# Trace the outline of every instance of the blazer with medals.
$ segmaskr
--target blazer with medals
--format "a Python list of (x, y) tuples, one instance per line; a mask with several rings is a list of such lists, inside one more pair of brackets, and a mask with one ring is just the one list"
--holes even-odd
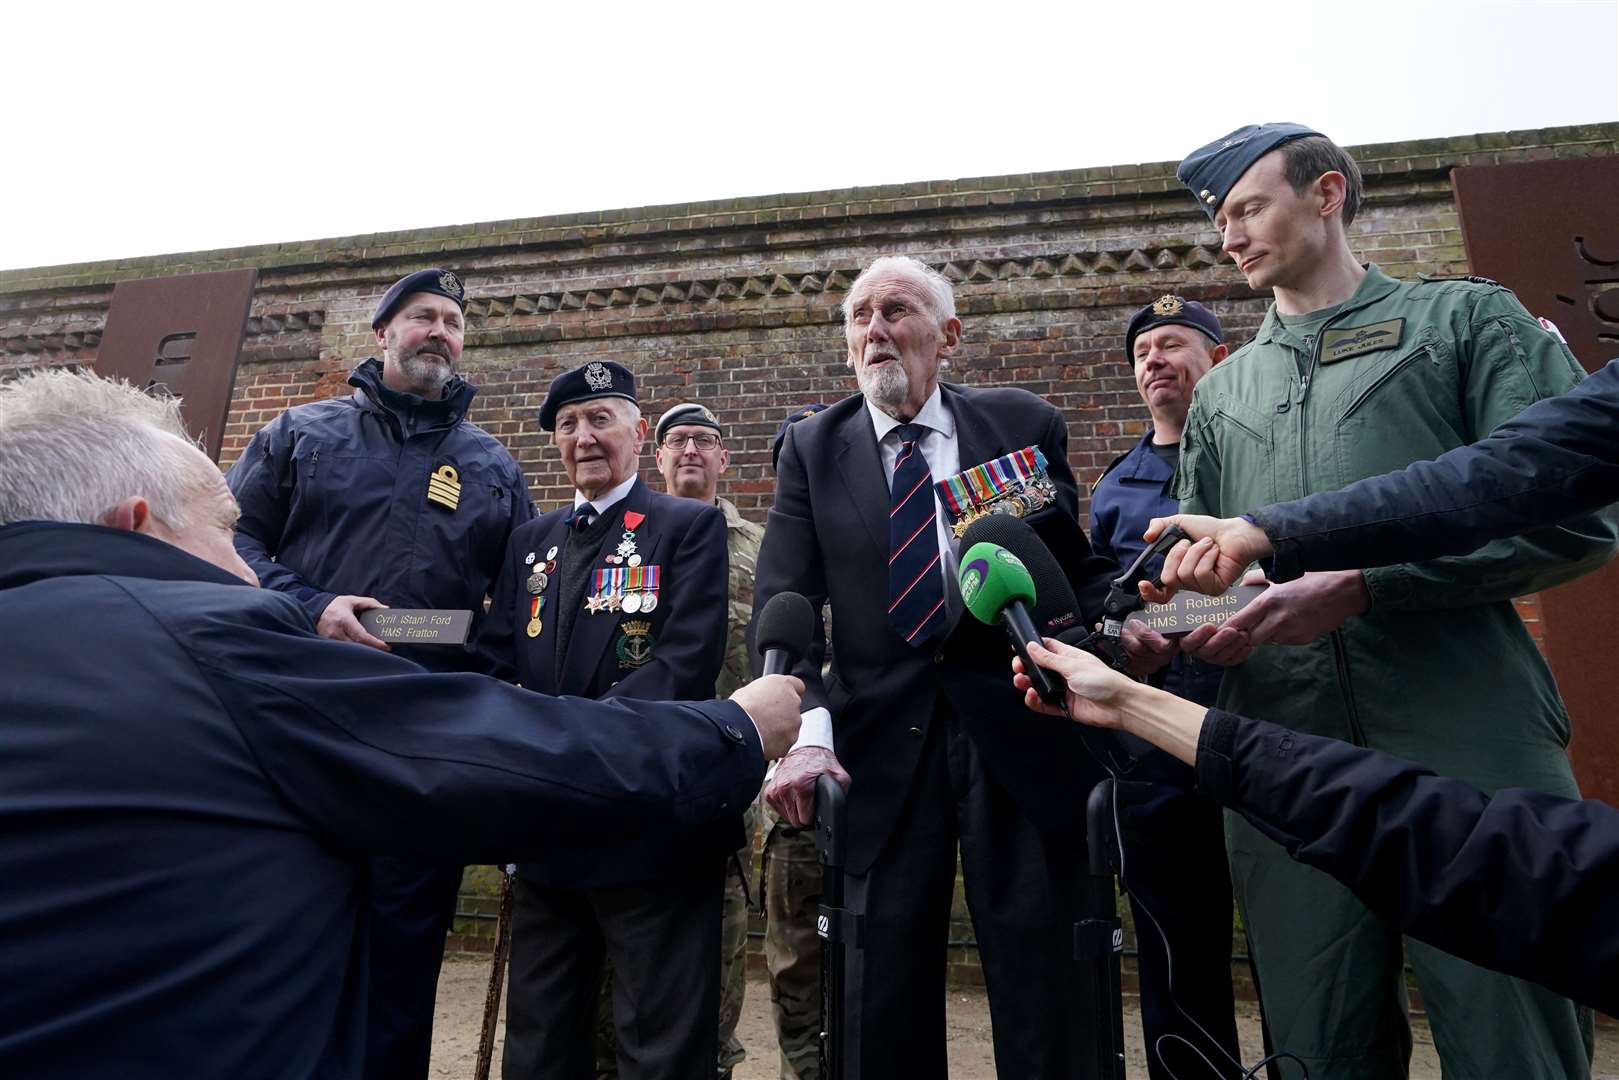
[[(626, 496), (606, 512), (614, 520), (593, 559), (580, 604), (593, 595), (592, 580), (596, 571), (657, 569), (657, 600), (647, 612), (642, 599), (625, 608), (577, 611), (562, 665), (556, 656), (560, 573), (553, 569), (542, 586), (534, 577), (548, 562), (559, 561), (570, 537), (567, 522), (572, 506), (556, 508), (513, 531), (477, 646), (488, 672), (544, 694), (667, 701), (710, 700), (724, 659), (728, 594), (725, 518), (719, 507), (657, 493), (638, 478)], [(633, 843), (606, 850), (582, 836), (578, 847), (558, 847), (540, 862), (520, 865), (524, 877), (556, 886), (595, 888), (639, 882), (691, 867), (694, 850), (721, 857), (741, 846), (740, 806), (733, 806), (691, 836), (690, 844)], [(611, 561), (630, 530), (640, 567)], [(535, 599), (543, 601), (538, 632), (530, 637)], [(629, 529), (625, 515), (642, 515), (634, 530)]]
[[(776, 491), (758, 563), (754, 617), (770, 597), (785, 590), (803, 594), (817, 612), (830, 599), (833, 643), (830, 675), (821, 678), (825, 642), (818, 624), (811, 653), (793, 672), (807, 684), (803, 708), (828, 707), (833, 719), (835, 751), (850, 775), (848, 870), (864, 874), (883, 847), (906, 797), (939, 696), (943, 695), (967, 727), (987, 766), (1041, 831), (1058, 843), (1083, 852), (1085, 798), (1103, 772), (1083, 747), (1076, 724), (1029, 712), (1011, 681), (1010, 648), (1002, 628), (981, 624), (964, 612), (955, 582), (948, 585), (949, 632), (935, 648), (920, 650), (904, 642), (887, 621), (890, 496), (873, 425), (862, 396), (856, 395), (789, 427), (781, 453)], [(961, 467), (965, 469), (1032, 445), (1044, 451), (1057, 500), (1024, 518), (1060, 562), (1073, 585), (1087, 624), (1098, 614), (1116, 564), (1094, 555), (1077, 521), (1077, 486), (1068, 462), (1066, 425), (1056, 408), (1031, 393), (1015, 388), (968, 388), (941, 382), (941, 399), (955, 419)]]

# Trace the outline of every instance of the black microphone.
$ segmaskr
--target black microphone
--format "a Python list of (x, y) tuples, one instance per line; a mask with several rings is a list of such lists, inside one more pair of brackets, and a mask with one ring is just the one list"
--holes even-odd
[(962, 551), (975, 542), (987, 542), (999, 545), (1017, 556), (1029, 573), (1035, 589), (1034, 604), (1029, 614), (1042, 637), (1051, 637), (1068, 643), (1069, 632), (1076, 629), (1087, 633), (1076, 596), (1061, 567), (1042, 540), (1027, 523), (1009, 514), (985, 514), (971, 523), (962, 538)]
[[(1075, 644), (1088, 635), (1076, 595), (1056, 558), (1032, 527), (1020, 519), (1008, 515), (991, 513), (980, 517), (970, 525), (962, 539), (965, 546), (970, 540), (996, 543), (1019, 558), (1035, 585), (1035, 599), (1030, 619), (1043, 634), (1068, 644)], [(1116, 775), (1129, 773), (1138, 760), (1151, 750), (1150, 744), (1128, 733), (1102, 730), (1080, 725), (1081, 738), (1091, 753)]]
[(814, 630), (815, 612), (806, 598), (793, 592), (781, 592), (771, 597), (762, 608), (757, 620), (756, 646), (763, 656), (763, 675), (788, 674), (809, 649)]

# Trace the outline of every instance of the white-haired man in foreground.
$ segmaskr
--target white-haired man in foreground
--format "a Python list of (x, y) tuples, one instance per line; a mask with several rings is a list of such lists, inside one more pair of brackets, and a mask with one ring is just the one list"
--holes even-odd
[(404, 852), (466, 862), (663, 833), (671, 841), (752, 797), (768, 757), (782, 752), (797, 729), (798, 686), (788, 678), (755, 681), (729, 700), (685, 703), (557, 701), (472, 674), (434, 674), (381, 651), (320, 638), (306, 613), (288, 596), (259, 588), (231, 544), (236, 507), (216, 468), (182, 436), (174, 406), (92, 376), (45, 371), (0, 386), (0, 621), (11, 629), (0, 691), (0, 880), (0, 964), (9, 985), (0, 1020), (0, 1075), (39, 1077), (353, 1077), (361, 1070), (366, 995), (362, 917), (367, 854)]

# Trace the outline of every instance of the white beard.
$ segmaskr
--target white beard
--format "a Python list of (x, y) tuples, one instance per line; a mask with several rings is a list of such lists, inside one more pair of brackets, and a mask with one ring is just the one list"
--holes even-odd
[(898, 360), (893, 360), (877, 367), (863, 366), (857, 371), (857, 382), (862, 393), (870, 403), (886, 413), (890, 413), (906, 404), (909, 394), (908, 376)]

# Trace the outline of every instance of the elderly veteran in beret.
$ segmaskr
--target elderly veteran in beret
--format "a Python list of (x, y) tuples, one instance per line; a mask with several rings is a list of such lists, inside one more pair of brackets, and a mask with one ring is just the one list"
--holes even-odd
[[(1149, 1076), (1157, 1080), (1202, 1067), (1198, 1054), (1215, 1061), (1239, 1058), (1231, 977), (1232, 891), (1224, 853), (1221, 807), (1196, 793), (1193, 771), (1162, 752), (1152, 751), (1132, 769), (1135, 795), (1120, 815), (1124, 842), (1128, 845), (1129, 897), (1138, 928), (1141, 1010)], [(1135, 311), (1126, 326), (1124, 356), (1151, 419), (1135, 446), (1112, 461), (1092, 490), (1089, 534), (1095, 552), (1127, 566), (1146, 548), (1142, 536), (1151, 520), (1179, 508), (1170, 488), (1179, 457), (1179, 443), (1195, 386), (1228, 352), (1216, 314), (1197, 301), (1169, 293)], [(1164, 688), (1181, 697), (1212, 706), (1224, 669), (1188, 656), (1176, 656), (1165, 672)], [(1211, 625), (1194, 631), (1200, 642), (1214, 629)], [(1185, 1040), (1158, 1041), (1168, 1033)]]
[[(540, 426), (553, 434), (562, 464), (575, 489), (571, 504), (551, 510), (512, 534), (478, 648), (495, 673), (544, 693), (607, 699), (693, 700), (713, 698), (725, 655), (728, 587), (725, 516), (717, 506), (654, 492), (636, 471), (647, 432), (630, 370), (613, 361), (593, 361), (555, 377), (539, 412)], [(576, 847), (558, 847), (540, 861), (519, 863), (514, 890), (513, 940), (503, 1070), (507, 1080), (590, 1076), (592, 1072), (594, 1023), (604, 957), (614, 969), (613, 1007), (620, 1075), (633, 1079), (713, 1076), (716, 1067), (719, 982), (718, 935), (725, 859), (742, 844), (741, 802), (720, 820), (675, 845), (662, 841), (623, 844), (606, 853), (583, 836)]]
[[(654, 460), (667, 494), (719, 507), (725, 517), (729, 571), (725, 661), (715, 687), (716, 697), (725, 697), (750, 680), (746, 633), (751, 616), (754, 572), (762, 527), (742, 517), (730, 501), (717, 495), (718, 484), (730, 461), (722, 427), (715, 413), (699, 403), (685, 401), (666, 410), (653, 427)], [(720, 972), (718, 1080), (729, 1080), (733, 1070), (747, 1055), (736, 1034), (746, 987), (745, 958), (749, 905), (746, 867), (751, 866), (754, 814), (751, 805), (743, 817), (744, 845), (727, 860), (720, 939)], [(603, 983), (602, 1003), (598, 1010), (596, 1072), (598, 1080), (618, 1075), (615, 1031), (611, 1014), (612, 971), (609, 964)]]
[[(381, 355), (361, 362), (348, 377), (354, 394), (291, 407), (256, 433), (225, 478), (241, 508), (235, 547), (265, 586), (294, 596), (323, 636), (389, 649), (358, 622), (359, 613), (383, 606), (471, 610), (475, 627), (511, 532), (534, 516), (522, 470), (502, 443), (466, 419), (476, 389), (456, 373), (463, 351), (465, 288), (458, 274), (433, 267), (406, 275), (389, 288), (375, 307), (371, 325)], [(367, 1075), (392, 1080), (427, 1076), (439, 965), (461, 878), (461, 866), (380, 857), (371, 864), (370, 1009), (367, 1026)], [(471, 665), (471, 655), (460, 646), (396, 644), (391, 649), (433, 671), (460, 670)]]
[[(1483, 279), (1398, 281), (1355, 256), (1346, 233), (1364, 198), (1357, 164), (1329, 138), (1295, 123), (1243, 127), (1189, 154), (1178, 170), (1252, 288), (1272, 290), (1275, 301), (1253, 340), (1207, 374), (1196, 388), (1183, 437), (1177, 487), (1183, 513), (1230, 517), (1406, 466), (1478, 439), (1537, 399), (1570, 389), (1584, 375), (1568, 349), (1501, 286)], [(1217, 701), (1220, 708), (1389, 752), (1480, 788), (1527, 787), (1573, 798), (1578, 793), (1566, 754), (1570, 723), (1550, 671), (1511, 604), (1512, 598), (1574, 578), (1609, 560), (1616, 546), (1610, 514), (1584, 516), (1461, 556), (1369, 569), (1312, 573), (1272, 587), (1208, 638), (1201, 655), (1230, 664)], [(1589, 1021), (1567, 999), (1520, 980), (1492, 974), (1395, 931), (1331, 878), (1292, 861), (1281, 846), (1242, 817), (1226, 814), (1227, 846), (1275, 1045), (1301, 1057), (1314, 1079), (1404, 1074), (1411, 1047), (1401, 945), (1420, 986), (1446, 1076), (1588, 1076)]]

